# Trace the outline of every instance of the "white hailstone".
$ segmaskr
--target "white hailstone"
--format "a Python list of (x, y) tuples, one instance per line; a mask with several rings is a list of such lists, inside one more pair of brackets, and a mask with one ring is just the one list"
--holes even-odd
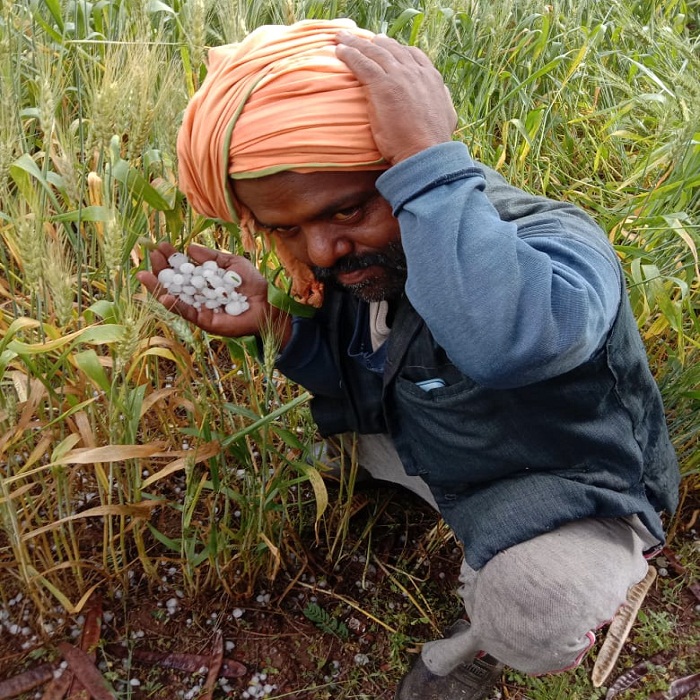
[(235, 272), (230, 270), (226, 270), (223, 275), (223, 279), (227, 282), (233, 287), (239, 286), (242, 282), (242, 278)]
[(177, 252), (168, 257), (168, 263), (172, 269), (179, 269), (182, 264), (189, 262), (188, 258), (185, 254)]
[(166, 286), (171, 283), (175, 274), (174, 269), (170, 268), (165, 268), (158, 274), (158, 280), (161, 285)]
[(249, 305), (247, 301), (234, 300), (226, 304), (225, 309), (226, 313), (230, 315), (239, 315), (248, 309)]
[(236, 272), (219, 268), (216, 262), (212, 260), (205, 261), (202, 265), (195, 265), (183, 253), (175, 253), (168, 258), (169, 268), (162, 269), (158, 275), (158, 282), (170, 294), (178, 297), (179, 301), (193, 307), (198, 310), (203, 307), (217, 313), (223, 312), (229, 315), (240, 315), (250, 308), (247, 297), (234, 290), (242, 284), (242, 278)]

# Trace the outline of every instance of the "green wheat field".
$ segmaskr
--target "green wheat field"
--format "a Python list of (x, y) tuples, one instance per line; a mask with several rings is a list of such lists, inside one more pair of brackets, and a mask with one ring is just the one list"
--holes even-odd
[[(700, 502), (700, 39), (699, 0), (555, 0), (550, 4), (528, 0), (95, 0), (0, 0), (0, 539), (0, 607), (20, 592), (41, 620), (50, 620), (57, 606), (70, 615), (81, 614), (93, 594), (159, 583), (165, 564), (178, 576), (184, 596), (226, 596), (240, 605), (284, 575), (291, 581), (302, 575), (309, 546), (322, 546), (329, 571), (358, 544), (351, 523), (358, 502), (352, 490), (356, 463), (342, 464), (348, 478), (332, 491), (313, 452), (317, 439), (304, 391), (274, 372), (272, 343), (260, 359), (254, 338), (222, 339), (197, 330), (153, 303), (135, 278), (156, 241), (168, 240), (181, 249), (191, 242), (241, 252), (237, 228), (204, 219), (190, 209), (178, 189), (175, 140), (183, 108), (206, 74), (207, 48), (237, 41), (258, 25), (312, 18), (350, 17), (362, 26), (423, 48), (444, 75), (459, 114), (458, 134), (475, 158), (494, 167), (518, 187), (576, 203), (592, 214), (608, 233), (623, 263), (634, 310), (666, 405), (669, 424), (683, 469), (682, 509), (669, 526), (672, 537), (684, 532)], [(286, 281), (272, 254), (261, 249), (256, 263), (283, 289)], [(425, 535), (438, 545), (450, 536), (438, 527)], [(369, 527), (359, 537), (361, 550), (373, 552)]]

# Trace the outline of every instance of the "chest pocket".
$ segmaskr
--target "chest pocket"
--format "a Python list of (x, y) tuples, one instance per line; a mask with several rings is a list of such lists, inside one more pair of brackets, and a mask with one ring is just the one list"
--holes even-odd
[(533, 385), (500, 390), (478, 384), (451, 363), (421, 320), (408, 316), (406, 325), (396, 325), (400, 332), (392, 335), (384, 387), (384, 408), (388, 426), (407, 472), (421, 477), (430, 485), (458, 493), (496, 479), (513, 478), (536, 472), (548, 472), (594, 484), (602, 471), (616, 474), (619, 489), (628, 488), (640, 479), (637, 460), (631, 460), (627, 449), (636, 446), (628, 413), (619, 406), (614, 378), (606, 368), (607, 356), (603, 353), (568, 373)]
[(459, 370), (449, 359), (415, 311), (404, 309), (399, 313), (391, 336), (385, 380), (385, 413), (389, 427), (407, 473), (421, 476), (431, 485), (467, 487), (469, 483), (477, 483), (507, 474), (513, 470), (513, 460), (500, 459), (501, 469), (494, 465), (494, 450), (507, 449), (497, 416), (502, 411), (493, 392), (483, 388)]

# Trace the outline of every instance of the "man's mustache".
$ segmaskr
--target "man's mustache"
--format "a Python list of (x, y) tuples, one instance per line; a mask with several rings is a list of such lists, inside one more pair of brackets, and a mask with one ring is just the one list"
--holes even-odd
[(318, 281), (325, 282), (336, 279), (338, 275), (352, 272), (375, 266), (390, 268), (396, 270), (405, 270), (407, 265), (398, 262), (395, 257), (380, 253), (369, 253), (362, 255), (349, 255), (342, 258), (336, 262), (333, 266), (327, 267), (312, 266), (312, 271)]

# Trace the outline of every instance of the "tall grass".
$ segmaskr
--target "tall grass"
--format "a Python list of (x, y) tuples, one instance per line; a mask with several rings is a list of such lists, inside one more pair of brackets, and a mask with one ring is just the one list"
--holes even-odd
[[(234, 595), (248, 595), (263, 577), (273, 578), (285, 567), (293, 578), (305, 556), (302, 535), (315, 525), (334, 557), (341, 557), (351, 505), (331, 505), (318, 469), (309, 456), (314, 434), (303, 393), (273, 371), (274, 346), (260, 359), (252, 339), (226, 340), (207, 336), (152, 304), (135, 281), (134, 272), (145, 264), (149, 245), (166, 237), (179, 247), (193, 240), (234, 251), (240, 249), (236, 228), (218, 226), (187, 209), (177, 188), (175, 140), (180, 112), (205, 75), (206, 47), (237, 40), (256, 26), (313, 17), (352, 16), (359, 24), (423, 47), (438, 65), (451, 88), (460, 116), (459, 134), (477, 158), (497, 168), (516, 185), (581, 204), (605, 226), (623, 259), (637, 316), (665, 396), (674, 437), (683, 461), (685, 491), (698, 489), (698, 337), (698, 239), (700, 164), (700, 68), (698, 56), (698, 2), (564, 1), (547, 5), (533, 2), (408, 2), (222, 0), (69, 2), (25, 0), (0, 4), (0, 250), (4, 272), (0, 284), (0, 563), (41, 607), (57, 599), (67, 610), (77, 610), (95, 585), (129, 586), (128, 572), (138, 569), (155, 582), (162, 566), (179, 566), (191, 591), (222, 588)], [(271, 258), (260, 256), (260, 266), (274, 268)]]

